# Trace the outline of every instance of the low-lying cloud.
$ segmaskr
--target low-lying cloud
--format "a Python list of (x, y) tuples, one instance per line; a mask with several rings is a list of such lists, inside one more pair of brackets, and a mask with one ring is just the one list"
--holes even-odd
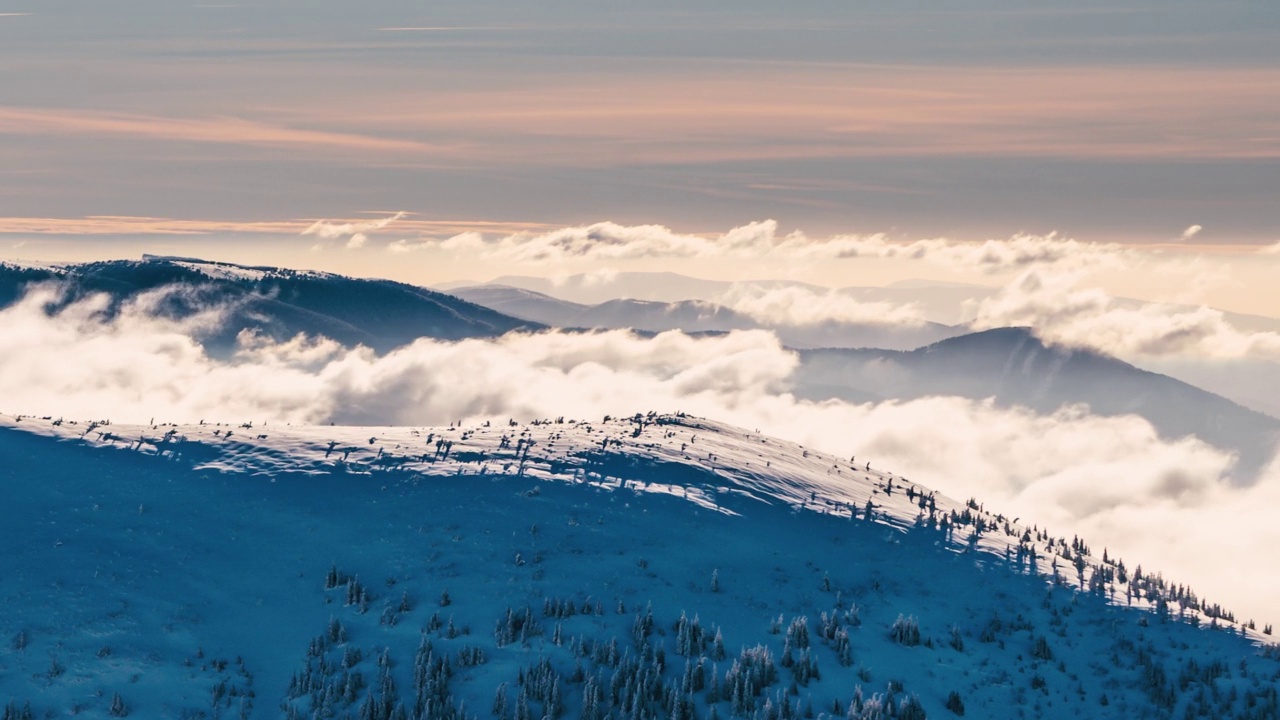
[(645, 339), (626, 332), (515, 334), (495, 339), (442, 342), (425, 339), (381, 356), (321, 339), (298, 338), (281, 344), (245, 333), (235, 355), (224, 360), (208, 356), (196, 338), (217, 323), (216, 309), (181, 322), (155, 318), (156, 294), (127, 304), (108, 317), (103, 299), (84, 300), (52, 314), (45, 310), (58, 291), (46, 285), (0, 314), (0, 393), (5, 411), (124, 421), (235, 421), (428, 425), (487, 418), (593, 417), (642, 411), (682, 411), (724, 420), (887, 469), (958, 498), (973, 496), (993, 508), (1066, 534), (1077, 533), (1131, 562), (1157, 567), (1209, 596), (1260, 620), (1280, 606), (1280, 581), (1257, 573), (1257, 558), (1270, 556), (1280, 534), (1270, 515), (1280, 498), (1280, 463), (1250, 487), (1227, 482), (1233, 456), (1194, 438), (1164, 439), (1141, 417), (1097, 417), (1076, 406), (1047, 416), (954, 397), (873, 404), (801, 401), (789, 392), (798, 360), (769, 332), (751, 331), (697, 339), (674, 331)]
[(916, 327), (924, 323), (922, 314), (916, 305), (874, 301), (862, 301), (848, 294), (833, 290), (820, 291), (798, 286), (771, 286), (748, 283), (736, 283), (718, 299), (719, 303), (764, 324), (775, 326), (812, 326), (830, 323)]
[(1044, 264), (1072, 268), (1116, 264), (1130, 252), (1118, 244), (1083, 242), (1054, 235), (1022, 235), (982, 242), (966, 242), (940, 238), (905, 242), (892, 240), (882, 234), (860, 235), (838, 235), (827, 238), (812, 238), (799, 231), (780, 234), (776, 220), (765, 220), (738, 227), (719, 235), (682, 234), (660, 225), (626, 226), (611, 222), (564, 228), (544, 233), (517, 233), (495, 238), (471, 231), (442, 240), (396, 241), (387, 246), (393, 253), (435, 248), (494, 261), (533, 264), (551, 264), (577, 260), (614, 261), (653, 258), (783, 258), (793, 260), (823, 260), (865, 258), (920, 260), (941, 265), (997, 273)]
[(1205, 306), (1187, 307), (1156, 303), (1125, 304), (1097, 288), (1080, 287), (1078, 275), (1048, 273), (1033, 269), (1026, 272), (1002, 289), (1000, 293), (977, 304), (975, 327), (1031, 326), (1044, 340), (1071, 346), (1087, 347), (1127, 358), (1158, 357), (1178, 355), (1218, 359), (1252, 358), (1280, 360), (1280, 333), (1242, 331), (1233, 326), (1222, 312)]

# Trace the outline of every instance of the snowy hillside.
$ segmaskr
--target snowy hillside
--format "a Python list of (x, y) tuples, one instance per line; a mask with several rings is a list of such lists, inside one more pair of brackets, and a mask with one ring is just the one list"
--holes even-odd
[(0, 691), (6, 718), (30, 716), (459, 718), (948, 717), (1279, 717), (1280, 663), (1268, 633), (1152, 573), (1072, 539), (931, 492), (876, 466), (874, 458), (837, 458), (707, 419), (654, 416), (444, 428), (221, 425), (129, 425), (0, 415), (0, 474), (8, 500), (0, 506), (0, 634)]

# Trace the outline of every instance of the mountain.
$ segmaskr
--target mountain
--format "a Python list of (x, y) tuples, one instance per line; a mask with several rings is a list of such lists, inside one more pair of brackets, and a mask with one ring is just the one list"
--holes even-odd
[(692, 333), (725, 332), (736, 330), (765, 329), (773, 331), (785, 345), (800, 348), (825, 347), (876, 347), (898, 349), (911, 349), (962, 333), (964, 329), (926, 322), (916, 326), (832, 321), (808, 324), (773, 323), (761, 321), (725, 306), (704, 300), (687, 300), (664, 302), (627, 298), (613, 299), (593, 305), (574, 303), (530, 290), (500, 285), (484, 285), (450, 289), (452, 294), (513, 316), (560, 328), (629, 329), (645, 332), (680, 330)]
[(1051, 413), (1065, 405), (1084, 403), (1097, 415), (1137, 414), (1147, 419), (1166, 439), (1193, 435), (1216, 446), (1239, 452), (1238, 473), (1248, 478), (1272, 458), (1280, 440), (1280, 420), (1237, 405), (1231, 401), (1169, 377), (1140, 369), (1117, 359), (1091, 350), (1044, 345), (1028, 328), (1001, 328), (954, 337), (913, 351), (824, 349), (801, 351), (802, 363), (797, 375), (797, 395), (814, 399), (837, 397), (859, 402), (893, 398), (908, 399), (939, 395), (981, 399), (992, 397), (1000, 404), (1024, 406), (1042, 413)]
[[(673, 302), (690, 299), (712, 299), (724, 293), (733, 283), (725, 281), (707, 280), (670, 272), (620, 272), (606, 275), (578, 274), (556, 279), (528, 276), (505, 275), (494, 279), (484, 284), (520, 288), (581, 304), (592, 305), (620, 298), (629, 298), (659, 302)], [(825, 289), (804, 283), (784, 281), (767, 281), (768, 286), (792, 285), (817, 291)], [(458, 289), (460, 285), (445, 283), (436, 286), (440, 289), (451, 292)]]
[[(791, 280), (720, 281), (697, 278), (670, 272), (623, 272), (605, 275), (579, 274), (555, 279), (526, 276), (502, 276), (483, 284), (470, 281), (437, 284), (438, 289), (463, 296), (462, 290), (470, 292), (479, 287), (499, 287), (514, 288), (581, 305), (594, 305), (622, 298), (668, 303), (692, 300), (719, 302), (731, 291), (745, 287), (758, 291), (773, 289), (794, 288), (820, 294), (831, 292), (829, 288)], [(998, 289), (986, 286), (925, 280), (905, 280), (882, 286), (853, 286), (838, 288), (836, 292), (866, 303), (888, 303), (897, 306), (914, 305), (928, 322), (947, 326), (966, 323), (974, 319), (967, 304), (992, 296)]]
[(543, 293), (502, 285), (480, 285), (453, 288), (448, 291), (451, 295), (514, 317), (554, 327), (575, 327), (574, 320), (591, 306), (559, 299)]
[(517, 319), (449, 295), (393, 281), (352, 278), (334, 274), (265, 267), (252, 267), (193, 259), (148, 256), (141, 261), (111, 261), (49, 267), (0, 264), (0, 305), (12, 304), (32, 282), (58, 281), (68, 289), (63, 305), (97, 292), (111, 296), (113, 312), (123, 303), (158, 291), (180, 289), (163, 295), (156, 311), (174, 317), (185, 317), (204, 307), (219, 306), (226, 308), (225, 321), (205, 343), (215, 348), (230, 348), (241, 330), (252, 329), (281, 341), (302, 333), (322, 335), (347, 345), (362, 344), (381, 352), (427, 337), (451, 340), (475, 337), (493, 337), (517, 329), (540, 329), (540, 325)]
[(1268, 634), (1156, 573), (990, 512), (975, 500), (959, 503), (894, 475), (702, 418), (649, 416), (440, 428), (217, 425), (129, 426), (64, 419), (1, 416), (0, 591), (0, 693), (7, 717), (490, 718), (836, 718), (983, 718), (1280, 717), (1280, 655)]
[(1276, 418), (1280, 418), (1280, 363), (1260, 358), (1234, 358), (1230, 359), (1169, 357), (1144, 359), (1143, 364), (1146, 369), (1173, 377), (1227, 398), (1243, 406)]

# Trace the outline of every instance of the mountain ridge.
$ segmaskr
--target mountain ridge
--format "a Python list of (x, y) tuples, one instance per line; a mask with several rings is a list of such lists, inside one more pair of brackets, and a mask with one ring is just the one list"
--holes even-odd
[(1280, 443), (1280, 420), (1239, 405), (1222, 396), (1089, 349), (1044, 344), (1030, 328), (997, 328), (950, 338), (910, 351), (835, 348), (798, 351), (802, 358), (797, 381), (798, 394), (811, 398), (841, 397), (858, 402), (888, 398), (916, 398), (934, 395), (950, 395), (978, 399), (993, 397), (1002, 404), (1024, 406), (1041, 413), (1051, 413), (1065, 405), (1084, 403), (1095, 413), (1105, 415), (1138, 414), (1147, 419), (1166, 439), (1194, 435), (1219, 447), (1240, 452), (1240, 470), (1247, 476), (1267, 465)]
[(12, 501), (0, 508), (0, 538), (14, 549), (0, 558), (0, 598), (13, 610), (0, 619), (12, 650), (0, 654), (0, 694), (12, 698), (5, 712), (73, 712), (90, 716), (167, 716), (447, 718), (550, 716), (635, 717), (885, 718), (1029, 716), (1048, 718), (1166, 716), (1202, 706), (1225, 718), (1273, 718), (1280, 709), (1273, 692), (1280, 662), (1268, 636), (1163, 577), (1093, 553), (1079, 537), (1068, 540), (924, 490), (893, 474), (703, 418), (653, 414), (586, 422), (563, 420), (436, 428), (226, 425), (136, 426), (0, 415), (0, 446), (13, 460), (0, 468)]
[(234, 347), (239, 331), (250, 329), (277, 340), (287, 340), (300, 333), (325, 336), (351, 347), (360, 343), (382, 353), (424, 337), (452, 340), (476, 337), (494, 337), (516, 329), (542, 330), (542, 325), (520, 320), (456, 297), (417, 286), (388, 280), (362, 279), (333, 274), (150, 255), (142, 261), (108, 261), (66, 265), (47, 269), (0, 265), (0, 305), (13, 304), (30, 284), (55, 280), (66, 289), (61, 306), (95, 293), (107, 293), (113, 301), (109, 313), (117, 311), (121, 304), (147, 293), (185, 286), (189, 291), (164, 298), (159, 309), (180, 319), (205, 306), (224, 306), (227, 311), (222, 327), (205, 344), (223, 350)]

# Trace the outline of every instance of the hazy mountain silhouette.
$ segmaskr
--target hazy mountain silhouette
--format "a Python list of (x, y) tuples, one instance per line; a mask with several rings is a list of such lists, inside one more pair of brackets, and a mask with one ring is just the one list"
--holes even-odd
[(1192, 434), (1216, 446), (1239, 452), (1238, 474), (1248, 478), (1270, 460), (1280, 439), (1280, 421), (1178, 380), (1144, 370), (1093, 350), (1044, 345), (1028, 328), (1001, 328), (955, 337), (911, 351), (871, 349), (824, 349), (801, 351), (802, 365), (798, 373), (797, 395), (813, 399), (840, 398), (858, 402), (891, 398), (910, 399), (931, 396), (959, 396), (978, 399), (991, 397), (1004, 406), (1019, 405), (1047, 414), (1069, 404), (1086, 403), (1095, 414), (1110, 416), (1136, 414), (1148, 419), (1164, 438), (1177, 438)]
[(574, 303), (531, 290), (507, 286), (486, 285), (451, 289), (451, 293), (513, 316), (561, 328), (614, 329), (631, 329), (643, 332), (678, 330), (694, 333), (763, 329), (773, 330), (783, 343), (792, 347), (878, 347), (898, 349), (910, 349), (962, 333), (965, 329), (927, 322), (917, 326), (831, 321), (809, 324), (788, 324), (764, 322), (728, 307), (704, 300), (687, 300), (667, 302), (629, 298), (612, 299), (593, 305)]

